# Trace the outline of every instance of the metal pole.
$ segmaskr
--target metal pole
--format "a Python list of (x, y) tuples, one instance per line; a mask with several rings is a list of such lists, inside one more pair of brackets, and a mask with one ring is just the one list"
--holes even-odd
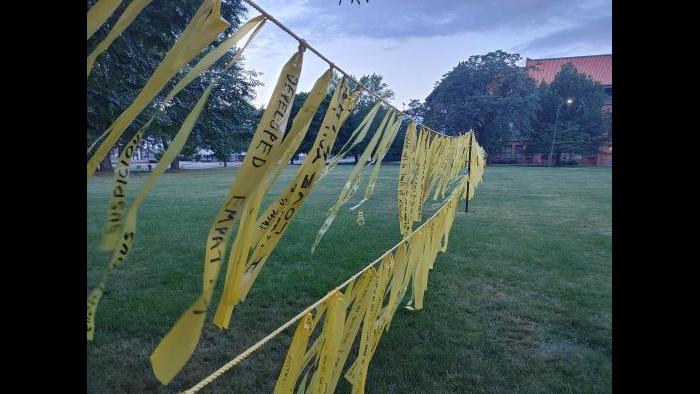
[[(474, 137), (473, 130), (470, 138), (469, 143), (469, 144), (467, 160), (468, 161), (467, 166), (467, 173), (469, 177), (472, 175), (471, 174), (470, 168), (471, 164), (472, 141)], [(468, 211), (469, 198), (470, 178), (467, 179), (467, 189), (465, 203), (465, 213), (469, 212)]]
[(561, 103), (558, 107), (556, 115), (554, 132), (553, 137), (550, 153), (549, 162), (551, 163), (548, 165), (552, 166), (553, 156), (553, 152), (556, 134), (557, 129), (558, 119), (560, 109), (564, 103)]

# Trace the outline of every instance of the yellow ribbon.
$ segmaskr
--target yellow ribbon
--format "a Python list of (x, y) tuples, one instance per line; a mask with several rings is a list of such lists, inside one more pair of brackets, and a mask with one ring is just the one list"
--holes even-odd
[(120, 232), (118, 248), (114, 249), (109, 265), (104, 270), (98, 285), (88, 296), (87, 303), (87, 340), (92, 340), (94, 335), (94, 321), (96, 310), (103, 293), (109, 274), (126, 259), (133, 246), (136, 229), (136, 221), (138, 209), (157, 179), (166, 169), (179, 153), (187, 140), (196, 121), (213, 87), (213, 83), (207, 88), (183, 123), (177, 134), (154, 170), (149, 176), (139, 193), (130, 207), (123, 226)]
[[(96, 46), (87, 58), (87, 77), (89, 77), (95, 61), (104, 51), (106, 51), (113, 41), (120, 36), (123, 31), (127, 28), (146, 6), (150, 4), (153, 0), (132, 0), (126, 8), (105, 38)], [(88, 39), (104, 22), (110, 15), (104, 16), (103, 10), (98, 18), (96, 14), (91, 26), (90, 15), (88, 12)], [(104, 20), (95, 27), (99, 21), (103, 16)], [(91, 29), (94, 29), (93, 33), (90, 33)], [(105, 0), (99, 1), (104, 2)]]
[[(124, 112), (110, 126), (111, 131), (104, 139), (87, 163), (87, 178), (92, 175), (101, 161), (108, 153), (127, 128), (146, 106), (162, 90), (165, 85), (177, 72), (183, 66), (199, 53), (212, 41), (229, 26), (228, 22), (221, 18), (220, 13), (221, 0), (204, 0), (202, 4), (179, 38), (168, 52), (139, 94)], [(89, 56), (88, 61), (88, 70), (92, 67)]]
[(166, 384), (173, 378), (190, 358), (199, 340), (208, 308), (222, 261), (225, 257), (226, 245), (234, 225), (239, 219), (243, 220), (250, 210), (249, 201), (255, 197), (260, 179), (264, 178), (272, 163), (275, 163), (281, 154), (280, 147), (296, 91), (303, 59), (303, 52), (299, 51), (292, 56), (283, 68), (272, 95), (251, 142), (244, 160), (234, 182), (231, 186), (224, 204), (217, 214), (211, 227), (207, 239), (204, 263), (203, 288), (202, 293), (184, 313), (161, 341), (152, 354), (150, 359), (154, 374), (159, 381)]
[(114, 12), (119, 5), (121, 4), (122, 0), (98, 0), (90, 9), (87, 14), (87, 40), (101, 27)]

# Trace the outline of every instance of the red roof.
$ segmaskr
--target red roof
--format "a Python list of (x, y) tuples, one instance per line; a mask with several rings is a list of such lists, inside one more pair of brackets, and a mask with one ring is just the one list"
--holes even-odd
[(526, 66), (529, 75), (536, 80), (551, 83), (563, 65), (570, 63), (576, 68), (579, 73), (583, 73), (588, 75), (595, 81), (605, 85), (612, 85), (612, 53), (605, 55), (600, 55), (543, 59), (526, 59)]

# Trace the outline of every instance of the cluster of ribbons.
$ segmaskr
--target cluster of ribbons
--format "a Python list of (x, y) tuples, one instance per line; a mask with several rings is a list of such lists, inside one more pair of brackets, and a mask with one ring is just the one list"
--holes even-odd
[[(369, 365), (383, 333), (389, 330), (393, 316), (409, 294), (409, 298), (403, 307), (414, 312), (423, 308), (429, 273), (433, 268), (438, 253), (447, 251), (450, 230), (456, 215), (458, 202), (466, 196), (471, 183), (478, 185), (481, 174), (474, 173), (471, 178), (468, 173), (459, 177), (447, 198), (432, 216), (388, 251), (324, 297), (190, 389), (186, 393), (197, 392), (256, 351), (270, 340), (298, 321), (275, 387), (274, 393), (333, 393), (339, 384), (341, 376), (351, 385), (353, 393), (363, 393)], [(485, 152), (476, 148), (474, 154), (482, 164), (485, 160)]]
[(452, 137), (443, 135), (421, 126), (417, 132), (413, 124), (409, 124), (404, 141), (399, 175), (398, 198), (398, 205), (400, 228), (401, 233), (404, 237), (411, 233), (414, 222), (420, 222), (424, 204), (428, 199), (434, 189), (433, 200), (444, 199), (445, 193), (462, 177), (461, 173), (466, 166), (470, 180), (465, 189), (465, 194), (469, 188), (472, 194), (476, 187), (480, 183), (485, 163), (483, 159), (485, 152), (476, 142), (473, 131), (457, 137)]
[[(155, 111), (122, 149), (114, 173), (114, 180), (101, 245), (102, 250), (112, 251), (112, 255), (96, 286), (87, 297), (87, 340), (93, 340), (96, 310), (111, 272), (126, 260), (134, 244), (138, 210), (159, 177), (182, 150), (212, 90), (220, 82), (216, 78), (204, 91), (184, 121), (130, 206), (126, 205), (129, 180), (129, 167), (133, 155), (155, 117)], [(88, 150), (88, 154), (92, 153), (87, 163), (87, 178), (91, 177), (99, 164), (109, 153), (126, 130), (156, 97), (173, 77), (196, 56), (231, 25), (220, 16), (221, 0), (204, 0), (180, 36), (170, 49), (133, 102), (126, 108)], [(264, 25), (266, 19), (261, 15), (245, 23), (233, 34), (204, 56), (184, 75), (167, 95), (166, 100), (171, 100), (194, 80), (198, 78), (248, 34), (248, 39), (226, 66), (224, 70), (229, 70), (240, 58), (245, 48)], [(88, 57), (87, 63), (88, 77), (96, 59), (132, 22), (152, 0), (133, 0), (125, 9), (105, 38), (99, 43)], [(88, 11), (88, 40), (118, 7), (120, 1), (100, 0)]]
[[(337, 290), (313, 311), (307, 312), (297, 326), (275, 388), (275, 393), (333, 393), (342, 375), (351, 384), (353, 393), (363, 393), (369, 364), (383, 333), (389, 329), (393, 317), (408, 292), (412, 294), (405, 307), (411, 310), (422, 310), (430, 271), (438, 253), (446, 251), (449, 233), (455, 214), (458, 201), (466, 187), (468, 177), (464, 177), (449, 199), (430, 220), (406, 237), (390, 252), (348, 284), (344, 291)], [(353, 360), (346, 369), (354, 343), (360, 342)], [(310, 345), (309, 340), (313, 335), (317, 338)]]
[[(382, 162), (401, 126), (404, 115), (377, 102), (335, 156), (331, 156), (339, 131), (356, 106), (361, 86), (352, 90), (345, 78), (333, 89), (330, 103), (307, 158), (282, 193), (265, 208), (262, 204), (269, 190), (306, 136), (313, 118), (331, 88), (333, 69), (326, 70), (316, 81), (298, 113), (287, 127), (303, 63), (305, 48), (301, 45), (282, 68), (269, 102), (256, 129), (243, 162), (209, 230), (203, 261), (202, 291), (156, 347), (150, 358), (155, 376), (164, 384), (169, 383), (190, 359), (199, 341), (223, 261), (227, 260), (224, 290), (216, 307), (213, 322), (222, 329), (229, 327), (234, 307), (244, 300), (265, 263), (285, 233), (289, 224), (322, 178), (354, 147), (371, 135), (364, 151), (318, 233), (312, 249), (317, 245), (342, 207), (357, 191), (369, 168), (373, 166), (362, 200), (350, 209), (360, 208), (372, 195)], [(458, 199), (472, 196), (483, 172), (485, 154), (471, 132), (458, 137), (446, 137), (409, 121), (404, 143), (399, 186), (399, 211), (403, 240), (375, 266), (368, 268), (342, 292), (336, 290), (313, 313), (309, 311), (299, 324), (278, 382), (276, 392), (289, 392), (298, 385), (306, 392), (333, 392), (361, 325), (360, 354), (344, 376), (362, 393), (368, 365), (382, 332), (386, 330), (411, 282), (413, 295), (407, 307), (421, 310), (429, 272), (439, 250), (444, 252)], [(111, 272), (126, 260), (134, 244), (138, 209), (160, 176), (181, 151), (218, 80), (214, 79), (200, 97), (130, 206), (126, 205), (131, 157), (148, 131), (158, 107), (123, 147), (116, 167), (101, 248), (113, 253), (97, 285), (87, 297), (87, 340), (94, 338), (96, 310)], [(220, 15), (221, 0), (205, 0), (136, 98), (88, 150), (87, 175), (88, 179), (127, 129), (178, 72), (230, 26)], [(229, 70), (267, 20), (262, 14), (253, 18), (201, 58), (175, 85), (165, 98), (170, 100), (211, 67), (248, 34), (246, 41), (225, 68)], [(132, 0), (104, 39), (87, 58), (88, 77), (95, 61), (152, 0)], [(99, 0), (88, 13), (88, 39), (114, 13), (121, 1)], [(434, 188), (434, 198), (449, 196), (442, 208), (417, 230), (412, 232), (413, 223), (419, 221), (423, 203)], [(379, 126), (371, 133), (372, 122), (384, 110)], [(308, 343), (317, 326), (322, 331), (309, 348)], [(465, 166), (472, 167), (467, 175), (460, 175)], [(363, 212), (358, 210), (358, 223), (363, 221)], [(235, 228), (237, 236), (227, 248)]]

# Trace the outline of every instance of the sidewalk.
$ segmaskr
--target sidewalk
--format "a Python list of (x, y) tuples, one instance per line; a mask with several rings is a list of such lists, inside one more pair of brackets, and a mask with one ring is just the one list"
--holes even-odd
[[(180, 169), (188, 169), (186, 170), (195, 169), (218, 168), (224, 168), (223, 162), (206, 162), (184, 161), (180, 161)], [(135, 162), (130, 164), (129, 169), (130, 172), (147, 172), (151, 171), (155, 169), (156, 163), (148, 163), (144, 161), (140, 162)], [(241, 162), (227, 162), (227, 167), (240, 167)], [(116, 163), (113, 163), (113, 166), (116, 166)]]
[[(206, 162), (184, 161), (180, 160), (180, 169), (188, 169), (186, 170), (195, 169), (220, 168), (224, 168), (223, 162)], [(129, 172), (149, 172), (153, 170), (158, 163), (149, 163), (145, 161), (137, 161), (131, 163), (129, 167)], [(227, 167), (240, 167), (243, 162), (237, 161), (235, 162), (227, 162)], [(345, 158), (339, 161), (340, 164), (354, 163), (353, 157)], [(300, 160), (295, 160), (293, 164), (299, 165), (304, 162), (305, 158), (301, 158)], [(117, 162), (113, 162), (113, 167), (116, 167)]]

